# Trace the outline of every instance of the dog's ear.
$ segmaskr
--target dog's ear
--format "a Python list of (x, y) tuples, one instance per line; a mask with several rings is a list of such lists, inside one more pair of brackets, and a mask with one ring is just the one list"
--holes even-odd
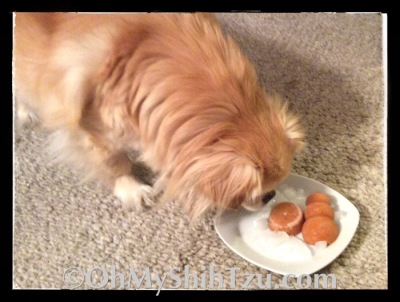
[(183, 165), (183, 162), (176, 166), (165, 188), (162, 200), (169, 200), (175, 197), (182, 202), (185, 209), (192, 221), (195, 220), (210, 208), (224, 209), (231, 208), (237, 208), (244, 202), (250, 198), (254, 198), (261, 194), (261, 173), (251, 160), (228, 147), (219, 145), (207, 148), (200, 154), (193, 157)]
[(305, 143), (304, 144), (305, 133), (304, 129), (301, 125), (299, 116), (296, 115), (289, 111), (289, 107), (287, 102), (282, 101), (277, 94), (273, 94), (270, 96), (271, 100), (272, 108), (276, 111), (280, 122), (285, 131), (287, 136), (290, 141), (290, 145), (295, 153), (299, 151), (304, 147)]
[(301, 125), (300, 125), (298, 116), (296, 116), (290, 113), (287, 113), (284, 119), (284, 121), (283, 125), (285, 129), (287, 136), (288, 137), (290, 141), (290, 145), (292, 148), (294, 152), (298, 152), (302, 149), (303, 149), (305, 144), (304, 142), (305, 134), (304, 130)]
[[(211, 163), (206, 170), (205, 168), (200, 175), (196, 187), (196, 191), (207, 199), (211, 204), (219, 209), (228, 209), (226, 208), (236, 209), (249, 198), (253, 198), (261, 193), (261, 184), (260, 173), (253, 163), (235, 152), (221, 152), (212, 154), (203, 164)], [(190, 211), (191, 216), (197, 216), (199, 208), (202, 208), (201, 203), (196, 203)]]

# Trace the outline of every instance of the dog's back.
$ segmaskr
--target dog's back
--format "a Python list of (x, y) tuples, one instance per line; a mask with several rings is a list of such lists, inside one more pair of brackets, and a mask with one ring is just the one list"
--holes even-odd
[[(74, 112), (76, 108), (82, 109), (87, 95), (93, 87), (103, 85), (102, 81), (109, 81), (108, 75), (115, 71), (117, 61), (135, 53), (135, 58), (126, 58), (141, 64), (133, 72), (140, 74), (140, 70), (157, 61), (170, 56), (170, 62), (165, 61), (159, 69), (164, 75), (153, 73), (152, 78), (146, 83), (153, 87), (157, 76), (164, 77), (174, 74), (190, 79), (199, 86), (204, 85), (208, 91), (217, 84), (221, 87), (229, 73), (239, 74), (244, 72), (242, 60), (223, 52), (235, 47), (234, 43), (227, 45), (223, 36), (213, 28), (214, 19), (208, 14), (193, 15), (189, 14), (99, 14), (51, 13), (16, 13), (14, 57), (15, 61), (15, 78), (18, 95), (29, 102), (39, 114), (44, 125), (53, 128), (61, 126), (61, 121), (71, 114), (71, 122), (76, 122), (79, 112)], [(101, 93), (112, 93), (111, 89), (106, 90)]]

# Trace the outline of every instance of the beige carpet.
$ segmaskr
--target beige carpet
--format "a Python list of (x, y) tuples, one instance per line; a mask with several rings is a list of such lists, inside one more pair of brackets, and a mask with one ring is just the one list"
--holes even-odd
[[(224, 28), (232, 35), (255, 64), (266, 87), (277, 91), (290, 100), (292, 108), (303, 115), (303, 121), (308, 133), (308, 145), (302, 154), (295, 159), (294, 172), (316, 179), (336, 189), (354, 203), (361, 215), (359, 227), (351, 243), (336, 260), (319, 272), (336, 274), (337, 288), (353, 289), (366, 288), (387, 288), (386, 209), (384, 170), (384, 104), (381, 36), (383, 19), (379, 15), (321, 14), (241, 14), (217, 14)], [(34, 126), (18, 132), (15, 136), (15, 179), (14, 286), (20, 288), (69, 288), (63, 281), (64, 271), (71, 266), (85, 270), (105, 265), (110, 273), (113, 267), (128, 276), (131, 268), (140, 276), (148, 266), (152, 272), (161, 274), (175, 267), (181, 269), (190, 264), (190, 272), (199, 274), (212, 263), (215, 271), (225, 276), (224, 288), (230, 289), (229, 272), (225, 268), (238, 267), (236, 288), (240, 289), (246, 280), (245, 273), (251, 274), (262, 273), (264, 277), (269, 272), (246, 261), (231, 251), (219, 238), (214, 229), (212, 213), (190, 228), (179, 207), (174, 204), (156, 212), (149, 211), (139, 214), (124, 212), (110, 193), (92, 184), (78, 184), (79, 177), (67, 167), (61, 166), (50, 167), (41, 147), (47, 135)], [(282, 276), (272, 273), (272, 282), (282, 284)], [(101, 280), (100, 271), (95, 271), (93, 284), (98, 285)], [(164, 287), (177, 284), (167, 277)], [(297, 288), (296, 280), (290, 280), (289, 284)], [(78, 281), (76, 273), (71, 281)], [(87, 283), (80, 288), (90, 288)], [(250, 285), (257, 286), (256, 279)]]

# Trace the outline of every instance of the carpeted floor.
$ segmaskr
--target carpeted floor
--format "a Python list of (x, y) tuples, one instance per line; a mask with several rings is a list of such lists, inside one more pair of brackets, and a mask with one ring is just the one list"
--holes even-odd
[[(232, 35), (254, 63), (267, 88), (277, 91), (290, 101), (292, 108), (301, 114), (308, 134), (306, 150), (295, 159), (294, 172), (321, 181), (340, 192), (355, 204), (361, 215), (359, 227), (351, 243), (336, 260), (319, 272), (336, 274), (337, 288), (353, 289), (366, 288), (387, 288), (386, 235), (386, 188), (384, 176), (384, 105), (381, 37), (382, 31), (382, 17), (376, 14), (278, 14), (228, 13), (218, 15), (224, 28)], [(129, 269), (134, 269), (140, 278), (147, 267), (154, 273), (168, 272), (175, 267), (181, 269), (190, 264), (190, 273), (200, 273), (212, 263), (215, 271), (226, 277), (222, 288), (230, 289), (229, 272), (225, 268), (238, 267), (236, 288), (240, 289), (246, 280), (245, 273), (251, 274), (262, 273), (265, 277), (268, 272), (246, 261), (231, 251), (219, 238), (214, 229), (212, 212), (195, 225), (190, 226), (178, 205), (171, 204), (164, 209), (137, 214), (123, 211), (111, 194), (92, 183), (78, 185), (79, 177), (67, 167), (59, 166), (50, 167), (42, 149), (46, 134), (36, 127), (29, 127), (15, 133), (14, 286), (18, 288), (70, 288), (62, 281), (66, 268), (76, 267), (86, 272), (90, 268), (105, 266), (111, 277), (113, 264), (116, 271), (129, 274)], [(101, 274), (97, 269), (93, 274), (94, 286), (99, 285)], [(282, 284), (282, 277), (272, 272), (272, 282)], [(164, 287), (177, 285), (172, 278), (167, 278)], [(78, 282), (79, 273), (72, 275), (72, 282)], [(299, 288), (295, 280), (290, 280), (289, 284)], [(85, 282), (80, 288), (90, 288)], [(183, 272), (175, 273), (183, 278)], [(250, 285), (257, 286), (256, 279)], [(112, 288), (110, 283), (104, 288)]]

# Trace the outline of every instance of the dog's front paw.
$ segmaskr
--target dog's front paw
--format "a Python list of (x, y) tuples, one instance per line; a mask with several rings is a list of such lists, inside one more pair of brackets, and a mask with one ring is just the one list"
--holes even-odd
[(27, 125), (36, 123), (37, 119), (37, 116), (23, 104), (21, 103), (17, 103), (16, 108), (16, 116), (17, 126), (20, 127), (27, 126)]
[(121, 200), (123, 207), (128, 210), (134, 210), (139, 211), (146, 207), (150, 207), (154, 205), (155, 196), (152, 187), (148, 185), (142, 184), (138, 182), (131, 176), (126, 175), (118, 178), (115, 183), (114, 190), (114, 194), (117, 198)]

